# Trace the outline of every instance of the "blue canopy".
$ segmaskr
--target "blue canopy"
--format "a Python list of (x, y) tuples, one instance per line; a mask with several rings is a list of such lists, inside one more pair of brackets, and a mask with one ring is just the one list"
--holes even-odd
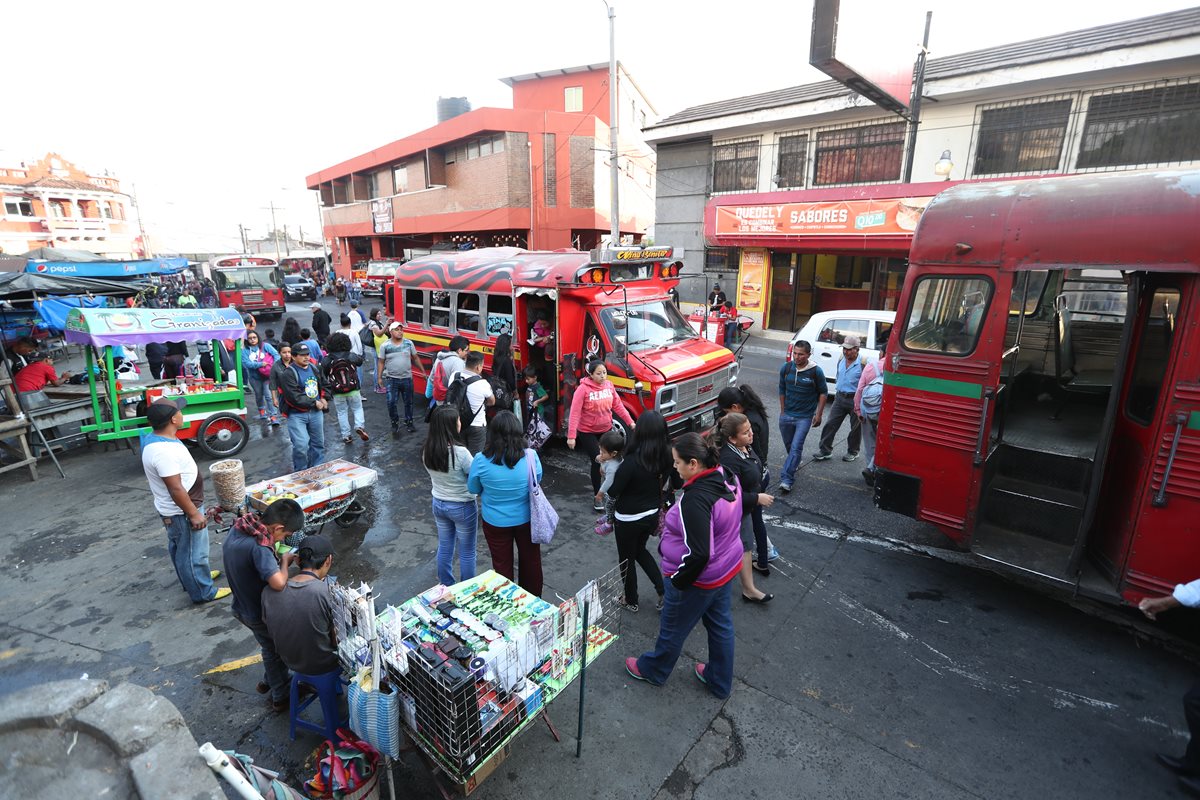
[(25, 272), (53, 276), (110, 277), (135, 277), (149, 275), (172, 274), (179, 273), (188, 267), (187, 258), (164, 258), (147, 260), (129, 261), (61, 262), (49, 261), (31, 261), (25, 265)]

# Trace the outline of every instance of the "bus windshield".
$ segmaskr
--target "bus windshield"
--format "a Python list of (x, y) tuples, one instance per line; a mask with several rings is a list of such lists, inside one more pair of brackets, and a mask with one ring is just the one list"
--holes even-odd
[(635, 352), (665, 346), (696, 337), (695, 332), (670, 300), (664, 299), (630, 305), (626, 307), (610, 307), (602, 310), (601, 319), (615, 346), (622, 347)]
[(368, 266), (367, 271), (368, 277), (394, 277), (398, 268), (399, 264), (395, 263), (372, 263)]
[(271, 289), (280, 286), (276, 267), (236, 267), (234, 268), (224, 268), (214, 271), (218, 290), (224, 290)]

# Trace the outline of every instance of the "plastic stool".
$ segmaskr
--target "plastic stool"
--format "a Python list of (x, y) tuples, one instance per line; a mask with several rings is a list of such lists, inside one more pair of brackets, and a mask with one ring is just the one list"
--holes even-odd
[[(289, 738), (295, 741), (297, 728), (319, 733), (336, 743), (338, 739), (336, 731), (339, 727), (347, 727), (349, 723), (338, 714), (338, 697), (342, 692), (341, 669), (322, 674), (312, 675), (293, 673), (290, 686), (289, 721)], [(320, 725), (302, 719), (300, 715), (315, 699), (319, 699), (324, 724)], [(306, 684), (316, 690), (316, 694), (308, 697), (303, 703), (299, 702), (300, 684)]]

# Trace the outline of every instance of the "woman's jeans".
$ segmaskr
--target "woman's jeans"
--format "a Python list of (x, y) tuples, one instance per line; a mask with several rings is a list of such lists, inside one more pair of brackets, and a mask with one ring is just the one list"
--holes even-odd
[(704, 672), (704, 678), (710, 691), (719, 698), (729, 697), (732, 687), (734, 652), (734, 631), (730, 603), (732, 581), (714, 589), (687, 588), (680, 591), (669, 580), (665, 584), (664, 606), (660, 618), (660, 629), (654, 649), (637, 658), (637, 671), (651, 684), (662, 685), (669, 678), (689, 634), (698, 622), (702, 621), (708, 633), (708, 659)]
[(352, 435), (353, 431), (364, 428), (364, 420), (363, 405), (361, 393), (356, 391), (350, 393), (333, 395), (333, 403), (337, 417), (341, 434), (344, 440)]
[(639, 601), (636, 566), (640, 566), (651, 581), (658, 595), (663, 595), (663, 579), (658, 564), (646, 548), (649, 538), (657, 528), (659, 513), (654, 513), (641, 519), (633, 521), (614, 520), (614, 537), (616, 541), (619, 564), (623, 581), (623, 590), (625, 603), (638, 605)]
[(785, 445), (788, 451), (783, 466), (780, 482), (781, 486), (791, 487), (795, 478), (795, 473), (801, 463), (804, 441), (812, 425), (812, 417), (797, 417), (784, 413), (779, 416), (779, 429)]
[(436, 559), (439, 582), (447, 586), (455, 583), (452, 566), (456, 549), (459, 561), (460, 581), (475, 577), (476, 571), (476, 548), (478, 521), (478, 514), (475, 501), (447, 501), (433, 498), (432, 506), (438, 537), (438, 543)]
[(246, 373), (253, 392), (260, 417), (264, 415), (270, 417), (278, 415), (273, 396), (268, 387), (268, 379), (264, 378), (255, 369), (251, 369)]

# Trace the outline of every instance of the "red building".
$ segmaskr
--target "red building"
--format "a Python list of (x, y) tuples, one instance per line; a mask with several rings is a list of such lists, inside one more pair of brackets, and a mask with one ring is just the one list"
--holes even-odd
[[(349, 276), (352, 266), (372, 258), (401, 258), (411, 249), (511, 245), (532, 249), (593, 248), (610, 232), (609, 100), (607, 63), (542, 72), (503, 79), (513, 90), (513, 109), (481, 108), (455, 116), (431, 127), (310, 175), (306, 186), (320, 192), (325, 239), (330, 243), (338, 275)], [(637, 242), (652, 222), (654, 209), (654, 153), (642, 139), (641, 128), (653, 121), (655, 111), (628, 73), (618, 66), (620, 231)]]

